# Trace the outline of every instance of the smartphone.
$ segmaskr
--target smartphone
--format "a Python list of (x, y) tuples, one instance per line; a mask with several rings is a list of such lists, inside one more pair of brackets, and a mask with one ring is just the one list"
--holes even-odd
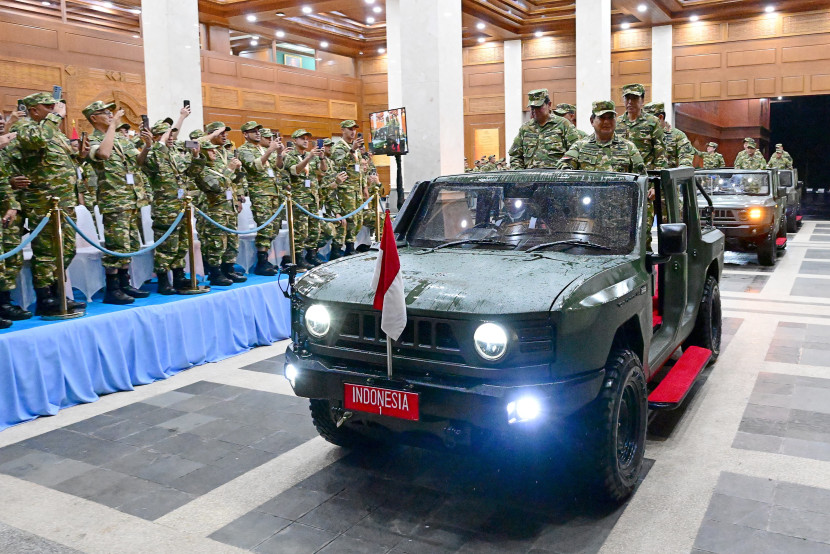
[(324, 139), (318, 138), (316, 142), (317, 148), (323, 148), (324, 144)]
[(238, 158), (238, 151), (235, 149), (234, 148), (232, 158)]
[(87, 134), (86, 132), (82, 132), (81, 134), (80, 141), (81, 144), (84, 144), (87, 139)]
[(58, 85), (54, 85), (53, 88), (53, 97), (56, 101), (61, 99), (62, 91), (62, 87)]
[(143, 127), (148, 130), (150, 129), (150, 125), (148, 116), (145, 114), (141, 114), (141, 118)]
[(190, 107), (190, 101), (188, 100), (184, 100), (183, 103), (183, 107)]
[(27, 109), (23, 101), (22, 100), (18, 100), (17, 107), (17, 111), (27, 112)]
[(357, 134), (357, 138), (363, 138), (363, 134), (362, 132), (358, 132)]
[(274, 138), (276, 139), (281, 137), (280, 132), (278, 131), (272, 131), (273, 135)]
[(184, 143), (185, 148), (190, 149), (195, 149), (199, 147), (199, 142), (194, 140), (186, 140)]

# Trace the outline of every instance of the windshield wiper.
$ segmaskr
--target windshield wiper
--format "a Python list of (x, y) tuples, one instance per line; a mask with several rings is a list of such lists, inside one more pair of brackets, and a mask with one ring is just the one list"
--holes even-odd
[(567, 240), (563, 240), (545, 243), (534, 246), (526, 250), (526, 252), (532, 252), (541, 249), (558, 245), (583, 246), (605, 250), (613, 250), (610, 247), (584, 240), (571, 239)]
[(514, 245), (510, 243), (504, 241), (500, 241), (492, 239), (464, 239), (462, 240), (452, 241), (433, 247), (430, 252), (447, 247), (465, 244), (477, 244), (500, 245), (504, 245), (513, 247)]

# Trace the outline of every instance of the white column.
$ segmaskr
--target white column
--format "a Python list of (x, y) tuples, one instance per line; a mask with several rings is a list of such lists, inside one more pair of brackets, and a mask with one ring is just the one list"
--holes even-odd
[(389, 108), (404, 106), (406, 110), (410, 153), (404, 156), (404, 187), (408, 191), (415, 182), (434, 178), (441, 175), (463, 172), (464, 140), (461, 0), (386, 0)]
[(193, 129), (202, 128), (203, 123), (198, 8), (198, 0), (142, 0), (141, 12), (144, 49), (145, 79), (149, 119), (151, 123), (168, 116), (176, 120), (185, 100), (190, 100), (192, 115), (186, 119), (179, 137), (183, 137)]
[(652, 27), (652, 60), (651, 67), (652, 71), (651, 90), (652, 101), (663, 102), (666, 110), (666, 120), (673, 125), (672, 91), (673, 83), (672, 25)]
[(509, 149), (523, 122), (523, 107), (524, 103), (522, 69), (522, 45), (521, 40), (510, 40), (504, 42), (504, 88), (505, 110), (505, 152)]
[(589, 120), (592, 101), (612, 99), (619, 105), (620, 98), (607, 98), (611, 91), (611, 0), (579, 0), (576, 4), (576, 68), (577, 128), (590, 133), (594, 132)]

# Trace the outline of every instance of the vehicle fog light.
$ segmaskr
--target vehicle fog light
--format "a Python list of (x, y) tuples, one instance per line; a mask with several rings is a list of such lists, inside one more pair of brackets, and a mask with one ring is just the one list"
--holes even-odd
[(763, 210), (762, 210), (758, 208), (754, 208), (749, 210), (748, 215), (750, 219), (754, 220), (758, 220), (762, 218), (763, 216)]
[(474, 334), (474, 341), (476, 350), (481, 357), (489, 361), (494, 361), (499, 359), (505, 354), (508, 340), (507, 333), (504, 328), (499, 325), (492, 323), (484, 323), (477, 328)]
[(297, 376), (298, 378), (299, 371), (297, 367), (292, 364), (287, 364), (284, 369), (284, 375), (293, 387), (295, 383)]
[(328, 311), (323, 305), (315, 304), (308, 308), (305, 314), (305, 321), (308, 332), (315, 338), (322, 338), (329, 331), (330, 325), (330, 316)]
[(508, 419), (508, 423), (513, 423), (529, 421), (538, 418), (541, 413), (541, 404), (539, 400), (532, 396), (524, 396), (507, 404)]

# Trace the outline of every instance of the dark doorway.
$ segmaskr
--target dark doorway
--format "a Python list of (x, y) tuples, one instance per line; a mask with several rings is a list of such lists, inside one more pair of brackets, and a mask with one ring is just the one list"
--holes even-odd
[(830, 111), (830, 95), (819, 95), (815, 96), (800, 96), (771, 101), (770, 128), (770, 142), (773, 147), (777, 143), (782, 143), (784, 147), (792, 156), (800, 178), (810, 190), (823, 189), (827, 190), (830, 182), (830, 165), (827, 161), (827, 151), (830, 146), (827, 129), (827, 115)]

